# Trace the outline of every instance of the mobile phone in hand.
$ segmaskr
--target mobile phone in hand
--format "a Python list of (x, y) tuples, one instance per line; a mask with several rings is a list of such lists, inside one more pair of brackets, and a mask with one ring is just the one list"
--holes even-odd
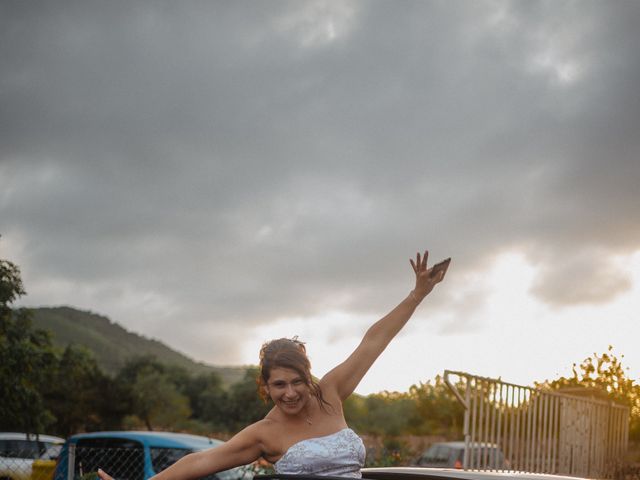
[(447, 259), (432, 266), (431, 270), (430, 277), (432, 277), (436, 275), (442, 271), (446, 271), (451, 260), (451, 258), (447, 258)]

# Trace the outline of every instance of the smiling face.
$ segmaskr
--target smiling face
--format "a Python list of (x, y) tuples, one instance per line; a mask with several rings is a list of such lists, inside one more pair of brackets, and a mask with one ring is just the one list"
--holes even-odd
[(276, 406), (280, 408), (282, 412), (288, 415), (299, 415), (306, 407), (310, 397), (310, 389), (304, 377), (294, 370), (276, 367), (271, 370), (266, 386), (266, 391)]

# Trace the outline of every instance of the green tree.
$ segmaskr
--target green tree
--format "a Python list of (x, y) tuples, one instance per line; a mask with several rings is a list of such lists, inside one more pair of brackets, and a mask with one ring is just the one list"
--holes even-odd
[(225, 409), (227, 419), (226, 424), (227, 429), (232, 432), (236, 432), (250, 424), (262, 419), (269, 411), (273, 407), (270, 402), (266, 403), (259, 397), (256, 380), (260, 371), (255, 366), (247, 370), (243, 379), (231, 386), (228, 395), (228, 402)]
[(599, 355), (595, 353), (591, 356), (586, 358), (578, 365), (574, 364), (572, 370), (572, 377), (561, 377), (552, 381), (547, 380), (536, 384), (537, 387), (554, 389), (573, 388), (588, 388), (596, 391), (616, 402), (630, 407), (630, 438), (636, 441), (640, 441), (640, 385), (636, 384), (634, 380), (628, 377), (626, 368), (622, 364), (623, 354), (618, 358), (614, 352), (613, 347), (609, 346), (607, 351)]
[(382, 392), (364, 397), (357, 395), (351, 395), (344, 403), (345, 416), (349, 424), (361, 432), (374, 435), (393, 436), (406, 434), (423, 435), (441, 435), (454, 439), (460, 438), (464, 414), (464, 409), (449, 390), (442, 377), (437, 376), (434, 382), (429, 381), (411, 386), (408, 392)]
[(53, 420), (52, 414), (45, 408), (40, 387), (48, 380), (51, 369), (55, 362), (55, 357), (48, 332), (32, 328), (29, 311), (25, 309), (12, 310), (10, 306), (16, 299), (25, 294), (19, 269), (16, 265), (8, 261), (0, 259), (0, 399), (0, 428), (35, 433), (42, 432)]
[(127, 386), (127, 395), (130, 407), (130, 412), (136, 416), (128, 420), (133, 424), (142, 423), (149, 431), (158, 428), (174, 429), (185, 424), (191, 415), (188, 397), (180, 391), (179, 385), (186, 382), (186, 374), (183, 369), (179, 368), (168, 367), (161, 363), (153, 356), (139, 356), (128, 361), (119, 372), (116, 378), (117, 383), (121, 386)]
[(410, 420), (410, 433), (418, 435), (432, 435), (437, 434), (453, 439), (458, 439), (462, 437), (462, 427), (464, 416), (464, 408), (449, 390), (442, 377), (438, 375), (433, 383), (428, 382), (410, 386), (409, 396), (415, 403), (414, 415)]
[(126, 385), (132, 385), (135, 381), (140, 371), (150, 369), (163, 373), (165, 373), (165, 366), (157, 361), (156, 357), (152, 355), (140, 355), (128, 359), (124, 365), (119, 371), (116, 377), (119, 382)]
[(211, 430), (216, 431), (221, 431), (226, 430), (228, 421), (227, 406), (229, 403), (229, 396), (223, 387), (222, 378), (216, 373), (211, 373), (207, 374), (202, 374), (194, 377), (190, 377), (188, 382), (183, 386), (182, 391), (189, 399), (190, 405), (192, 412), (192, 419), (208, 423)]
[(167, 374), (159, 372), (147, 367), (139, 372), (132, 387), (134, 412), (144, 423), (148, 430), (152, 430), (156, 427), (173, 428), (176, 424), (186, 421), (191, 415), (188, 398), (180, 393)]
[[(389, 436), (394, 437), (405, 433), (409, 427), (408, 423), (410, 418), (414, 415), (415, 406), (414, 403), (406, 393), (392, 392), (385, 391), (378, 393), (369, 395), (361, 400), (361, 404), (359, 410), (361, 416), (356, 417), (349, 420), (359, 432), (380, 436)], [(353, 409), (348, 413), (353, 414)]]
[(81, 347), (70, 345), (65, 349), (57, 362), (55, 371), (50, 380), (43, 387), (43, 393), (46, 405), (51, 410), (55, 417), (55, 421), (52, 427), (57, 434), (67, 436), (79, 431), (88, 431), (113, 428), (120, 425), (122, 418), (129, 406), (128, 402), (123, 402), (114, 381), (106, 376), (99, 368), (95, 358), (91, 352)]
[(346, 421), (350, 425), (356, 430), (364, 433), (364, 430), (361, 429), (361, 425), (366, 424), (366, 419), (368, 410), (365, 401), (366, 397), (353, 392), (343, 403), (343, 410)]
[(3, 319), (11, 314), (11, 309), (9, 305), (13, 303), (19, 297), (26, 294), (23, 285), (19, 269), (16, 265), (9, 261), (0, 259), (0, 314)]

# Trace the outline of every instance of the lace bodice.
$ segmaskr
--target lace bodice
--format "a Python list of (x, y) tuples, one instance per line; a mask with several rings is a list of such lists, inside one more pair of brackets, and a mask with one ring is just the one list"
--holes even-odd
[(366, 452), (363, 442), (355, 432), (349, 428), (345, 428), (337, 432), (326, 436), (303, 440), (291, 446), (279, 460), (274, 464), (276, 472), (282, 474), (298, 474), (343, 476), (361, 478), (360, 470), (364, 465)]

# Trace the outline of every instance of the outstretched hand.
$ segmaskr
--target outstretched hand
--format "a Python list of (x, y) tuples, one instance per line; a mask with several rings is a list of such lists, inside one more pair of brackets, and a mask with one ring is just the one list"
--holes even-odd
[(97, 473), (99, 478), (102, 480), (114, 480), (113, 478), (101, 469), (98, 469)]
[(452, 258), (449, 258), (427, 269), (428, 251), (425, 251), (423, 257), (418, 251), (415, 261), (411, 258), (410, 261), (411, 265), (416, 275), (416, 284), (413, 292), (419, 301), (429, 294), (434, 287), (443, 280)]

